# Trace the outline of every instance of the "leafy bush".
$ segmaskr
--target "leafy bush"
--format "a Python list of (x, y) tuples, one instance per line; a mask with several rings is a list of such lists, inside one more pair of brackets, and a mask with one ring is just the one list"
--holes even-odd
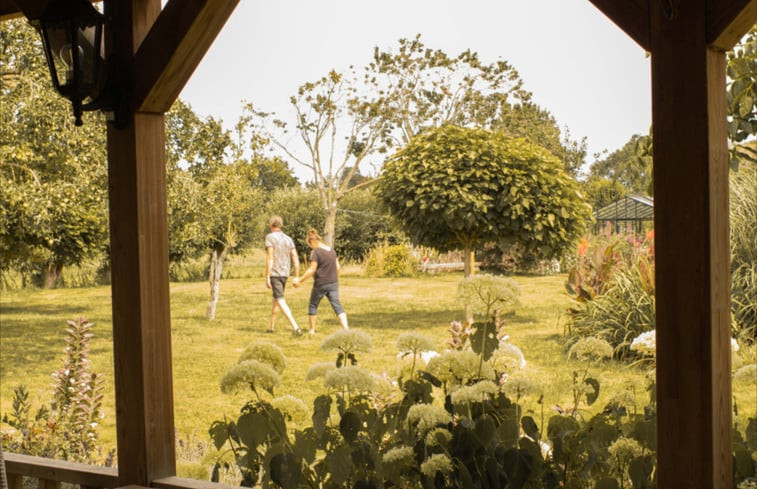
[(366, 257), (364, 264), (367, 275), (375, 277), (407, 277), (412, 276), (416, 273), (417, 265), (417, 261), (406, 245), (400, 244), (393, 245), (383, 242), (370, 249)]
[[(93, 324), (82, 317), (68, 322), (65, 332), (66, 354), (63, 366), (52, 374), (54, 391), (50, 404), (41, 406), (32, 416), (32, 405), (26, 386), (20, 385), (14, 389), (11, 413), (3, 416), (2, 421), (12, 429), (2, 431), (2, 440), (4, 448), (13, 452), (80, 462), (93, 463), (100, 450), (97, 444), (99, 423), (102, 417), (103, 375), (92, 371), (89, 356), (89, 347)], [(104, 461), (107, 466), (112, 462), (112, 452)]]
[[(574, 407), (540, 421), (524, 415), (518, 400), (541, 393), (526, 371), (516, 369), (502, 377), (494, 366), (501, 345), (477, 352), (469, 349), (453, 350), (433, 359), (426, 367), (397, 382), (398, 396), (392, 402), (379, 402), (378, 395), (366, 391), (379, 380), (354, 365), (338, 367), (331, 361), (326, 383), (327, 393), (315, 398), (310, 425), (292, 427), (293, 410), (302, 418), (304, 407), (295, 400), (269, 402), (261, 399), (247, 403), (236, 420), (214, 422), (209, 433), (218, 452), (211, 476), (213, 481), (235, 470), (243, 486), (280, 487), (362, 488), (501, 487), (521, 489), (655, 487), (656, 420), (654, 398), (644, 408), (631, 393), (612, 397), (598, 414), (586, 418), (580, 406), (596, 404), (600, 396), (600, 380), (589, 374), (594, 363), (610, 356), (613, 350), (603, 339), (589, 338), (575, 344), (570, 353), (581, 367), (573, 374)], [(757, 447), (757, 419), (751, 419), (745, 429), (736, 429), (734, 453), (736, 460), (735, 483), (743, 483), (756, 474), (750, 452)], [(324, 351), (338, 352), (338, 359), (369, 350), (369, 338), (337, 335), (324, 342)], [(417, 353), (431, 346), (433, 341), (418, 335), (404, 335), (397, 343), (401, 351)]]
[(632, 340), (642, 333), (655, 328), (654, 249), (654, 234), (650, 231), (641, 242), (622, 235), (597, 238), (591, 245), (586, 239), (579, 247), (579, 257), (588, 257), (571, 270), (566, 288), (576, 299), (575, 305), (569, 309), (566, 330), (574, 341), (584, 337), (596, 336), (604, 339), (612, 345), (618, 358), (629, 358), (637, 356), (630, 348)]
[(757, 168), (753, 165), (742, 165), (741, 169), (731, 175), (730, 215), (731, 271), (731, 289), (733, 332), (735, 336), (740, 336), (752, 342), (757, 342), (757, 197), (755, 189), (757, 189)]

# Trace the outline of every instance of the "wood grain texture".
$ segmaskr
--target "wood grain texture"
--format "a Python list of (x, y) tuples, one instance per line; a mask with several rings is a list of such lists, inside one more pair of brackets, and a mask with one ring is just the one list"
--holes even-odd
[(757, 22), (757, 0), (708, 0), (707, 9), (707, 42), (719, 49), (726, 51), (731, 49)]
[(681, 1), (675, 19), (669, 20), (663, 15), (662, 0), (653, 0), (651, 34), (654, 161), (656, 279), (658, 459), (657, 472), (658, 488), (726, 489), (732, 486), (729, 338), (727, 176), (724, 53), (709, 48), (706, 39), (706, 0)]
[(9, 475), (30, 477), (52, 481), (67, 482), (84, 486), (101, 487), (114, 487), (118, 485), (117, 469), (113, 467), (101, 467), (72, 462), (12, 453), (4, 452), (6, 468)]
[(185, 478), (177, 477), (170, 477), (152, 481), (152, 487), (164, 489), (239, 489), (239, 487), (237, 486)]
[(235, 8), (239, 0), (195, 0), (191, 2), (184, 0), (170, 0), (163, 10), (137, 52), (136, 63), (139, 67), (135, 80), (134, 106), (144, 112), (163, 113), (167, 111), (175, 100)]
[(171, 366), (170, 304), (168, 284), (168, 260), (164, 134), (164, 119), (162, 115), (136, 113), (125, 130), (109, 128), (108, 134), (114, 347), (119, 484), (148, 485), (152, 479), (175, 475), (172, 373)]
[(0, 21), (21, 17), (24, 15), (21, 10), (16, 4), (13, 0), (0, 0)]
[[(45, 11), (50, 0), (2, 0), (0, 3), (0, 15), (5, 15), (17, 17), (23, 15), (30, 19), (35, 19), (40, 17)], [(15, 12), (13, 7), (13, 6), (15, 6)]]
[(649, 0), (588, 0), (617, 25), (638, 44), (644, 49), (649, 51), (651, 46), (650, 39), (650, 29)]

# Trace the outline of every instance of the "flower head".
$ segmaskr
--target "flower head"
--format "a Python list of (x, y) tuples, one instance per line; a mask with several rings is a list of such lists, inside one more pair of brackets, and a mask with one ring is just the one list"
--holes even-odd
[(383, 464), (394, 464), (409, 465), (413, 461), (414, 455), (413, 448), (408, 446), (393, 447), (385, 453), (382, 458)]
[(616, 440), (608, 447), (608, 451), (612, 457), (620, 461), (623, 465), (627, 465), (632, 460), (642, 455), (643, 449), (641, 445), (634, 439), (620, 436), (621, 437)]
[(451, 473), (453, 469), (451, 459), (445, 454), (433, 454), (421, 464), (420, 469), (423, 474), (430, 478), (434, 478), (438, 471), (445, 475)]
[[(486, 362), (480, 364), (480, 357), (472, 351), (468, 350), (452, 350), (446, 352), (439, 356), (431, 359), (428, 364), (427, 369), (429, 372), (441, 380), (455, 384), (469, 384), (472, 380), (485, 379), (493, 379), (495, 375), (491, 366)], [(480, 375), (478, 369), (481, 368)]]
[(629, 349), (636, 351), (643, 356), (654, 356), (656, 351), (656, 330), (651, 330), (640, 334), (640, 335), (633, 339)]
[(507, 372), (511, 372), (515, 370), (525, 368), (526, 364), (525, 358), (521, 350), (516, 346), (507, 342), (500, 342), (499, 347), (493, 352), (492, 356), (489, 360), (489, 362), (496, 372), (500, 373)]
[(410, 332), (401, 334), (397, 339), (397, 347), (400, 352), (408, 352), (416, 355), (426, 351), (433, 351), (436, 347), (434, 340), (427, 336), (419, 333)]
[(498, 387), (493, 381), (487, 380), (483, 380), (469, 386), (462, 386), (452, 392), (451, 397), (453, 404), (457, 405), (469, 403), (480, 403), (491, 398), (498, 391)]
[(276, 345), (268, 343), (255, 343), (248, 346), (242, 353), (237, 363), (240, 363), (247, 360), (257, 360), (270, 366), (280, 374), (283, 372), (286, 367), (286, 359), (281, 349)]
[(337, 368), (326, 373), (324, 380), (324, 386), (340, 391), (348, 390), (355, 392), (367, 392), (372, 391), (376, 383), (375, 379), (370, 372), (360, 367), (354, 366), (349, 366), (341, 368)]
[(289, 395), (285, 395), (274, 399), (270, 402), (275, 408), (291, 418), (307, 418), (309, 413), (308, 408), (302, 400), (296, 397)]
[(757, 382), (757, 364), (748, 364), (738, 369), (734, 374), (733, 381), (736, 382), (753, 383)]
[(586, 360), (592, 359), (597, 360), (607, 358), (611, 358), (613, 354), (613, 348), (606, 340), (595, 337), (586, 337), (578, 340), (569, 350), (569, 357), (573, 357)]
[(446, 425), (452, 421), (451, 414), (441, 407), (429, 404), (415, 404), (409, 408), (407, 415), (407, 420), (411, 425), (415, 423), (419, 432), (424, 433), (440, 425)]
[(326, 337), (321, 344), (321, 350), (326, 352), (333, 351), (338, 351), (347, 354), (357, 352), (369, 352), (372, 347), (372, 342), (370, 336), (365, 333), (354, 330), (339, 330)]
[(520, 398), (528, 395), (537, 394), (540, 392), (540, 386), (525, 372), (521, 371), (517, 371), (506, 376), (502, 387), (505, 393), (512, 397)]
[(310, 381), (323, 377), (329, 372), (337, 368), (333, 362), (322, 362), (311, 365), (307, 370), (305, 380)]
[(452, 439), (452, 433), (445, 428), (434, 428), (427, 433), (425, 438), (425, 442), (427, 446), (441, 446), (446, 447)]
[(236, 391), (243, 386), (248, 386), (254, 390), (260, 388), (270, 392), (280, 383), (280, 378), (277, 372), (271, 367), (257, 360), (245, 360), (231, 368), (224, 376), (221, 381), (221, 391), (224, 393), (230, 393)]

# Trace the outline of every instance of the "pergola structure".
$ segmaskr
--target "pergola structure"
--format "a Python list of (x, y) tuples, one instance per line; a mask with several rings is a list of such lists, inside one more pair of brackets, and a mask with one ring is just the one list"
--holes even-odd
[[(651, 54), (654, 161), (657, 357), (657, 479), (659, 489), (732, 488), (729, 289), (728, 200), (725, 53), (757, 22), (757, 0), (589, 0)], [(118, 471), (101, 471), (53, 461), (34, 461), (18, 456), (6, 455), (14, 485), (20, 484), (20, 474), (97, 486), (209, 487), (213, 485), (175, 478), (175, 467), (169, 300), (164, 133), (164, 116), (239, 0), (169, 0), (162, 9), (160, 0), (105, 0), (105, 9), (110, 19), (108, 51), (124, 59), (131, 97), (125, 129), (107, 128), (108, 152)], [(48, 0), (0, 0), (0, 19), (23, 15), (33, 20), (44, 11)]]

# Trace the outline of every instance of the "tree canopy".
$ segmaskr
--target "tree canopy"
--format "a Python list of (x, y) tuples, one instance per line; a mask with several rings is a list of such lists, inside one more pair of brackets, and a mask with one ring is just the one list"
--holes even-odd
[(467, 249), (478, 243), (489, 241), (504, 243), (518, 242), (542, 257), (553, 257), (572, 244), (583, 231), (590, 211), (578, 189), (577, 183), (565, 172), (560, 161), (547, 151), (519, 138), (510, 138), (499, 132), (448, 125), (425, 132), (415, 137), (385, 163), (377, 189), (380, 196), (415, 244), (433, 247), (443, 251), (463, 247)]

